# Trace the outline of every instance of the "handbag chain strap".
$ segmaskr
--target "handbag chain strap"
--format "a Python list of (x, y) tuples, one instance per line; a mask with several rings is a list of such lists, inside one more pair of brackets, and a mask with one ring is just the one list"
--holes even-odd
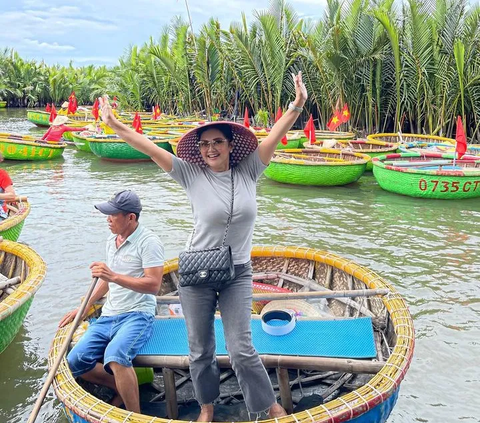
[[(233, 214), (234, 198), (234, 170), (235, 169), (231, 168), (231, 193), (230, 212), (228, 218), (225, 232), (221, 247), (222, 245), (222, 248), (225, 244), (229, 228), (232, 218)], [(190, 240), (188, 250), (191, 250), (193, 239), (195, 232), (195, 226), (194, 226)]]

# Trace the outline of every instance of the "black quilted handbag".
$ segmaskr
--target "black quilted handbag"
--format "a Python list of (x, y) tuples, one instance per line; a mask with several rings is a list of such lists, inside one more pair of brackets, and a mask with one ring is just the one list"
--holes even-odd
[(223, 241), (221, 246), (202, 250), (191, 250), (194, 232), (191, 237), (189, 249), (179, 254), (179, 287), (194, 286), (213, 283), (222, 283), (227, 282), (233, 279), (235, 275), (231, 247), (225, 243), (233, 212), (234, 194), (233, 168), (231, 174), (231, 181), (232, 191), (230, 213), (228, 219)]
[(209, 283), (220, 283), (227, 282), (233, 279), (235, 275), (231, 249), (229, 245), (224, 245), (214, 248), (202, 250), (188, 250), (179, 254), (179, 263), (180, 287), (191, 286)]

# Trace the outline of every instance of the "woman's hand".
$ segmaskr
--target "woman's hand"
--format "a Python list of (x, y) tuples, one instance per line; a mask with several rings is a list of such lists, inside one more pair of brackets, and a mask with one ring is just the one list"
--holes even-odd
[(98, 98), (101, 112), (101, 118), (104, 123), (111, 127), (114, 123), (116, 120), (109, 102), (108, 96), (104, 95), (106, 96), (100, 97)]
[(302, 80), (302, 73), (300, 70), (297, 75), (296, 75), (292, 73), (292, 75), (294, 82), (295, 87), (296, 97), (293, 103), (296, 107), (298, 107), (302, 108), (307, 100), (308, 96), (307, 90)]

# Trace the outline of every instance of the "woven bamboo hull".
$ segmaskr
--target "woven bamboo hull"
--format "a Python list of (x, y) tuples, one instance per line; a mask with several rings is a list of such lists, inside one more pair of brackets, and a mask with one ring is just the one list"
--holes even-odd
[(7, 106), (7, 101), (0, 101), (0, 108), (6, 108)]
[(30, 248), (26, 246), (12, 241), (5, 240), (0, 243), (0, 272), (10, 278), (17, 276), (21, 277), (22, 282), (19, 288), (0, 302), (0, 354), (8, 346), (18, 332), (33, 300), (33, 296), (43, 282), (46, 272), (46, 266), (41, 257)]
[(9, 216), (6, 220), (0, 221), (0, 236), (5, 239), (13, 241), (17, 241), (20, 235), (24, 225), (26, 218), (30, 212), (30, 204), (27, 202), (17, 203), (18, 208), (18, 212), (14, 213), (10, 212)]
[(443, 137), (431, 135), (417, 134), (403, 134), (399, 135), (398, 133), (380, 133), (376, 134), (371, 134), (366, 137), (372, 141), (377, 141), (397, 143), (409, 143), (413, 142), (422, 143), (444, 143), (455, 144), (455, 140), (450, 138)]
[(178, 140), (173, 140), (175, 141), (171, 140), (173, 141), (169, 141), (169, 143), (172, 149), (173, 154), (177, 155), (177, 152)]
[(480, 157), (468, 156), (479, 163), (476, 168), (467, 169), (466, 171), (458, 170), (429, 170), (400, 168), (393, 166), (385, 166), (382, 162), (388, 159), (415, 159), (420, 160), (424, 158), (429, 159), (453, 158), (453, 155), (434, 153), (424, 153), (412, 152), (380, 157), (373, 160), (374, 167), (373, 171), (374, 175), (382, 189), (392, 192), (413, 197), (437, 199), (464, 199), (480, 197)]
[[(115, 141), (108, 141), (106, 142), (94, 139), (89, 139), (89, 144), (92, 152), (97, 156), (103, 158), (101, 159), (116, 161), (147, 161), (151, 160), (150, 157), (138, 151), (122, 140), (117, 142)], [(160, 140), (158, 141), (153, 141), (156, 145), (172, 153), (172, 150), (168, 140)]]
[(43, 143), (32, 141), (24, 141), (16, 139), (0, 138), (0, 151), (3, 155), (5, 159), (11, 160), (32, 161), (36, 161), (56, 159), (62, 155), (67, 144), (61, 143)]
[(27, 110), (27, 119), (31, 122), (38, 126), (43, 127), (49, 127), (50, 125), (49, 120), (50, 116), (49, 112), (34, 110)]
[[(398, 398), (399, 389), (397, 389), (388, 399), (356, 418), (345, 420), (334, 419), (329, 421), (333, 423), (341, 422), (358, 423), (385, 423), (387, 419), (394, 407)], [(87, 420), (74, 413), (73, 411), (64, 406), (63, 409), (68, 421), (72, 423), (88, 423), (94, 420)], [(157, 418), (153, 420), (152, 423), (166, 423), (170, 420)], [(133, 418), (129, 422), (136, 423), (146, 423), (152, 420), (136, 420)], [(121, 422), (121, 420), (109, 420), (115, 422)], [(282, 422), (287, 420), (282, 419)], [(175, 422), (173, 419), (171, 423)]]
[[(355, 134), (351, 132), (329, 131), (315, 130), (315, 136), (316, 140), (328, 140), (332, 139), (339, 140), (352, 140), (355, 138)], [(306, 136), (302, 136), (299, 142), (300, 146), (309, 141)]]
[[(403, 299), (388, 283), (375, 273), (350, 261), (324, 251), (294, 247), (255, 247), (252, 251), (252, 267), (257, 279), (276, 272), (284, 272), (268, 280), (268, 284), (276, 288), (281, 286), (292, 291), (305, 290), (306, 283), (321, 290), (326, 287), (333, 290), (348, 289), (370, 289), (385, 288), (390, 291), (389, 296), (372, 298), (365, 303), (373, 315), (383, 318), (383, 323), (388, 329), (386, 336), (389, 340), (389, 347), (394, 350), (388, 353), (384, 346), (380, 348), (386, 354), (383, 358), (386, 362), (378, 373), (360, 387), (324, 404), (282, 418), (282, 423), (296, 423), (304, 421), (312, 421), (320, 423), (342, 422), (369, 423), (382, 423), (386, 421), (396, 401), (400, 384), (411, 362), (414, 346), (414, 333), (413, 322)], [(64, 359), (57, 373), (53, 384), (57, 397), (64, 406), (68, 417), (73, 422), (93, 422), (106, 421), (117, 423), (128, 421), (135, 423), (167, 423), (166, 419), (138, 414), (130, 414), (124, 410), (114, 408), (90, 394), (78, 385), (72, 375)], [(165, 262), (161, 295), (171, 292), (176, 288), (178, 281), (178, 259)], [(355, 311), (338, 299), (330, 299), (328, 303), (329, 311), (336, 316), (354, 317)], [(49, 356), (49, 366), (55, 361), (69, 328), (65, 327), (58, 331), (53, 341)], [(79, 328), (76, 333), (77, 339), (86, 328)], [(181, 420), (167, 420), (173, 423)], [(291, 275), (291, 279), (281, 275)], [(299, 283), (297, 279), (304, 281)]]
[[(340, 186), (355, 182), (362, 176), (366, 169), (366, 165), (369, 160), (368, 156), (362, 154), (346, 152), (330, 149), (307, 149), (299, 150), (286, 150), (285, 153), (276, 153), (265, 171), (265, 176), (278, 182), (299, 185), (322, 186)], [(334, 161), (314, 163), (310, 162), (318, 157), (332, 159), (343, 157), (350, 160), (339, 163)], [(304, 157), (306, 159), (287, 159), (289, 155)], [(285, 154), (285, 158), (281, 157)]]
[[(339, 149), (343, 151), (349, 151), (358, 152), (367, 155), (372, 158), (387, 154), (396, 152), (398, 148), (398, 144), (381, 142), (375, 142), (368, 140), (338, 140), (336, 144), (333, 148)], [(318, 144), (310, 145), (308, 143), (304, 143), (304, 148), (321, 148), (324, 141), (320, 141)], [(373, 165), (371, 159), (367, 164), (366, 171), (373, 171)]]
[(339, 186), (349, 184), (355, 182), (362, 176), (366, 169), (366, 163), (352, 166), (329, 166), (315, 167), (299, 165), (275, 163), (271, 163), (264, 172), (268, 178), (278, 182), (297, 185), (322, 186)]
[(76, 148), (79, 150), (87, 152), (92, 152), (88, 138), (80, 136), (79, 133), (77, 133), (73, 132), (72, 134), (71, 132), (72, 140), (74, 143)]

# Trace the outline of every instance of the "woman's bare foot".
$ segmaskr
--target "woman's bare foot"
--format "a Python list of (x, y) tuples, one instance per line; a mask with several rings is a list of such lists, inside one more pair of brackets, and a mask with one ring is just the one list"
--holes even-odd
[(210, 422), (213, 420), (214, 408), (213, 404), (206, 404), (201, 406), (201, 411), (199, 417), (197, 418), (197, 422)]
[(285, 416), (287, 416), (287, 412), (285, 410), (280, 404), (276, 403), (275, 403), (270, 407), (268, 415), (270, 419), (271, 418), (277, 418)]

